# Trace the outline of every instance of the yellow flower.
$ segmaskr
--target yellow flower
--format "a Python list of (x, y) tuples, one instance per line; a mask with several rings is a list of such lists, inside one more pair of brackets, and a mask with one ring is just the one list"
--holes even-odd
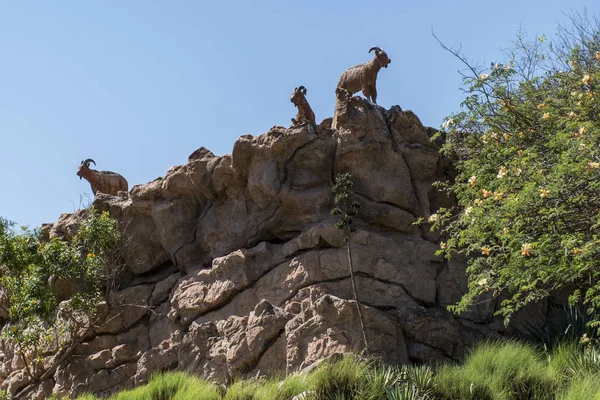
[(14, 325), (11, 329), (13, 333), (16, 333), (17, 331), (17, 327), (15, 326)]
[(541, 175), (542, 173), (543, 175), (543, 170), (541, 169), (537, 171), (537, 174)]
[(503, 233), (504, 235), (508, 235), (509, 233), (509, 229), (505, 227), (503, 229)]
[(579, 129), (579, 135), (583, 135), (584, 134), (586, 130), (585, 126), (581, 126)]
[(498, 201), (502, 199), (503, 193), (501, 192), (495, 192), (493, 193), (494, 197), (495, 198), (493, 199)]
[(540, 111), (541, 110), (547, 105), (545, 103), (541, 103), (540, 104), (539, 103), (537, 107)]
[(87, 258), (94, 258), (97, 256), (93, 253), (88, 253)]
[(497, 178), (500, 178), (498, 179), (505, 177), (507, 174), (507, 169), (505, 167), (501, 167), (499, 170), (498, 175), (497, 173)]
[(587, 165), (588, 168), (592, 169), (596, 169), (600, 168), (600, 162), (588, 162)]
[(576, 118), (576, 116), (575, 112), (571, 111), (570, 113), (569, 111), (568, 117), (569, 119), (573, 119), (575, 116)]
[(586, 97), (591, 98), (589, 99), (593, 98), (593, 93), (591, 92), (587, 92), (585, 93)]
[(522, 246), (521, 251), (521, 255), (525, 257), (527, 257), (531, 256), (532, 252), (532, 248), (530, 243), (524, 243)]
[(576, 255), (581, 253), (582, 251), (582, 249), (580, 248), (574, 248), (573, 251), (574, 254)]
[(482, 200), (478, 198), (474, 200), (474, 204), (478, 206), (482, 205), (483, 204), (483, 200)]
[(485, 198), (489, 198), (488, 197), (492, 196), (493, 193), (490, 191), (485, 190), (487, 189), (482, 189), (482, 193)]
[(447, 245), (447, 243), (442, 241), (440, 243), (440, 247), (441, 249), (445, 249)]
[(587, 336), (588, 335), (584, 333), (581, 338), (580, 340), (580, 344), (586, 344), (590, 342), (591, 340), (591, 338)]
[(541, 188), (540, 191), (540, 197), (543, 198), (547, 198), (549, 197), (549, 193), (550, 193), (547, 189), (543, 188)]
[(484, 81), (488, 79), (490, 75), (482, 73), (479, 75), (479, 80)]
[(522, 132), (519, 132), (519, 137), (524, 138), (525, 136), (524, 132), (520, 131)]
[(503, 135), (505, 140), (509, 140), (509, 134), (508, 133), (504, 133)]
[(486, 292), (489, 290), (489, 287), (487, 278), (482, 278), (476, 283), (480, 286), (483, 287), (483, 291)]
[(466, 208), (464, 212), (467, 217), (472, 211), (472, 207), (470, 206)]
[(474, 175), (472, 176), (468, 179), (468, 183), (472, 186), (476, 186), (477, 182), (477, 177)]
[(446, 129), (451, 126), (454, 122), (455, 121), (451, 118), (449, 119), (442, 124), (442, 128), (445, 129)]
[(481, 246), (481, 251), (484, 255), (489, 256), (490, 254), (490, 250), (487, 246), (483, 246), (482, 248)]
[(439, 217), (438, 214), (433, 214), (428, 217), (428, 221), (432, 223), (437, 221)]
[(591, 80), (590, 76), (591, 75), (585, 74), (582, 79), (582, 83), (586, 84)]
[(551, 115), (547, 112), (545, 114), (544, 112), (542, 119), (543, 117), (543, 119), (548, 121), (552, 119)]

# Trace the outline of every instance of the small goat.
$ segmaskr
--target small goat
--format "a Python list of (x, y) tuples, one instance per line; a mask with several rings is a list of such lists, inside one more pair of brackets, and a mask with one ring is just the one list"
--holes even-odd
[(292, 118), (291, 120), (294, 125), (300, 125), (309, 122), (315, 123), (315, 115), (308, 102), (305, 96), (306, 96), (307, 90), (303, 85), (294, 89), (294, 91), (290, 100), (298, 109), (296, 118)]
[(366, 98), (376, 104), (377, 93), (376, 84), (377, 75), (382, 66), (386, 68), (391, 62), (384, 50), (375, 46), (370, 48), (369, 53), (374, 50), (376, 55), (371, 61), (358, 65), (352, 67), (346, 70), (341, 76), (336, 87), (348, 90), (352, 94), (361, 91)]
[(81, 162), (78, 168), (77, 174), (81, 179), (84, 178), (90, 183), (94, 197), (98, 191), (99, 192), (115, 196), (120, 191), (128, 191), (128, 183), (124, 177), (120, 174), (108, 171), (98, 171), (90, 168), (90, 163), (94, 163), (96, 165), (95, 161), (91, 159), (87, 159)]

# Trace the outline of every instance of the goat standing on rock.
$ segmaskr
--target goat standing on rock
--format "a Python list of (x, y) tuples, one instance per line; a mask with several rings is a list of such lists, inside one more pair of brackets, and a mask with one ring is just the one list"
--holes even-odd
[(310, 122), (315, 124), (315, 115), (308, 102), (305, 96), (306, 96), (307, 90), (303, 85), (294, 89), (294, 91), (290, 100), (298, 109), (296, 118), (292, 118), (291, 120), (294, 125), (299, 125), (304, 124)]
[(341, 76), (336, 87), (348, 90), (352, 94), (361, 91), (366, 98), (376, 104), (377, 93), (376, 84), (377, 75), (382, 66), (386, 68), (391, 62), (384, 50), (374, 45), (368, 52), (375, 51), (375, 57), (369, 62), (354, 66), (346, 70)]
[(98, 191), (99, 192), (115, 196), (117, 195), (119, 191), (128, 191), (128, 183), (124, 177), (120, 174), (108, 171), (98, 171), (90, 168), (90, 163), (94, 163), (96, 165), (95, 161), (91, 159), (87, 159), (79, 164), (77, 175), (82, 179), (83, 177), (90, 183), (94, 197)]

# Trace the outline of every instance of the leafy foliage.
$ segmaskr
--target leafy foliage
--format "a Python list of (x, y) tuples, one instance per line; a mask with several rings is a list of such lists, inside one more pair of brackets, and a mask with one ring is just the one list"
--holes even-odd
[(600, 128), (600, 23), (576, 16), (571, 18), (572, 28), (560, 27), (558, 39), (551, 43), (543, 36), (528, 44), (522, 35), (517, 37), (514, 48), (505, 52), (507, 59), (504, 63), (492, 63), (489, 69), (472, 66), (459, 52), (450, 50), (468, 66), (468, 72), (464, 73), (464, 90), (467, 96), (460, 112), (451, 115), (442, 126), (446, 131), (446, 141), (442, 151), (457, 158), (457, 175), (454, 183), (437, 183), (457, 196), (459, 209), (441, 209), (429, 219), (433, 229), (441, 227), (448, 238), (439, 251), (449, 258), (457, 251), (470, 255), (468, 267), (469, 291), (451, 310), (462, 313), (483, 293), (509, 295), (502, 303), (499, 312), (507, 322), (512, 314), (525, 305), (548, 297), (552, 291), (565, 288), (571, 290), (573, 303), (581, 297), (590, 308), (600, 307)]
[(545, 324), (540, 327), (525, 325), (525, 328), (535, 342), (547, 349), (551, 349), (566, 343), (578, 343), (585, 346), (597, 344), (598, 338), (598, 329), (591, 326), (591, 322), (598, 319), (597, 313), (593, 312), (589, 313), (587, 309), (580, 301), (579, 303), (566, 306), (562, 305), (552, 305), (550, 315)]
[(368, 346), (368, 341), (361, 306), (358, 295), (349, 241), (352, 230), (353, 219), (358, 213), (360, 206), (359, 202), (353, 201), (350, 202), (349, 198), (353, 184), (351, 174), (347, 173), (341, 173), (336, 175), (335, 180), (335, 184), (332, 189), (335, 195), (335, 206), (330, 213), (333, 215), (341, 215), (340, 221), (336, 223), (336, 227), (345, 231), (346, 235), (344, 239), (346, 244), (347, 256), (349, 270), (354, 298), (356, 305), (363, 338), (364, 350), (366, 353)]
[(357, 215), (361, 205), (355, 201), (350, 202), (349, 197), (353, 184), (351, 174), (347, 173), (341, 173), (336, 175), (335, 184), (332, 190), (335, 194), (335, 206), (330, 213), (333, 215), (340, 215), (340, 220), (336, 225), (340, 230), (351, 226), (353, 222), (353, 218)]
[[(2, 330), (2, 335), (15, 343), (18, 351), (24, 361), (41, 356), (44, 351), (60, 349), (65, 343), (56, 342), (60, 338), (71, 338), (89, 326), (90, 321), (96, 311), (96, 307), (102, 296), (108, 274), (108, 266), (114, 265), (120, 240), (120, 235), (115, 222), (107, 213), (98, 213), (91, 207), (88, 212), (88, 216), (71, 242), (53, 238), (47, 241), (39, 241), (40, 231), (23, 228), (16, 230), (13, 224), (5, 220), (0, 220), (0, 284), (2, 285), (4, 302), (9, 305), (9, 320)], [(77, 288), (69, 300), (58, 307), (54, 284), (61, 281), (69, 282)]]

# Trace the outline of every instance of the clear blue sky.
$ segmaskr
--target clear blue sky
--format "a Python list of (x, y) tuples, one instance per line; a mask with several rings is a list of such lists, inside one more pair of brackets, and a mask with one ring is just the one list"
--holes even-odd
[(367, 49), (376, 44), (386, 50), (393, 63), (381, 72), (378, 79), (378, 103), (387, 108), (395, 104), (414, 111), (426, 125), (439, 127), (444, 116), (457, 109), (461, 101), (459, 63), (433, 40), (431, 29), (447, 44), (462, 43), (463, 50), (472, 60), (499, 61), (499, 48), (508, 47), (520, 25), (532, 36), (543, 33), (551, 37), (563, 12), (588, 10), (590, 14), (600, 15), (600, 2), (572, 0), (434, 1), (200, 1), (54, 1), (36, 2), (0, 0), (0, 215), (30, 227), (56, 220), (61, 213), (74, 211), (92, 195), (89, 184), (75, 175), (80, 160), (93, 157), (101, 169), (122, 173), (133, 187), (164, 175), (170, 166), (184, 164), (189, 154), (203, 145), (218, 155), (230, 153), (236, 138), (243, 134), (260, 135), (274, 125), (288, 126), (296, 111), (289, 99), (294, 86), (305, 85), (318, 121), (333, 115), (334, 91), (339, 75), (348, 67), (371, 59)]

